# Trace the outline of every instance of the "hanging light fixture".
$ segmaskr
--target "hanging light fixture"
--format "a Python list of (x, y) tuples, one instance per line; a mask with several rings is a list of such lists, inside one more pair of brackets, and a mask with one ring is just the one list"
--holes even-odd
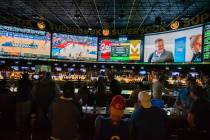
[(174, 30), (179, 28), (180, 23), (178, 22), (180, 21), (175, 20), (177, 21), (172, 22), (170, 25), (171, 29), (175, 29)]
[(109, 36), (110, 32), (109, 28), (105, 28), (102, 30), (103, 36)]
[(41, 21), (37, 22), (37, 27), (42, 30), (44, 30), (46, 26), (46, 25), (44, 21)]

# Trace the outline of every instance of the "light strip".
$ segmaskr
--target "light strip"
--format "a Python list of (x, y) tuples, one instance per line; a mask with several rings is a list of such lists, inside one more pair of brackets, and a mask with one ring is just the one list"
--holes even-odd
[(103, 27), (100, 17), (99, 12), (97, 8), (97, 6), (95, 0), (92, 1), (94, 1), (94, 5), (96, 9), (98, 18), (99, 18), (100, 23), (102, 28), (103, 28)]
[(130, 14), (129, 15), (127, 24), (126, 29), (127, 30), (129, 23), (130, 18), (132, 13), (135, 2), (135, 0), (133, 0), (132, 7), (130, 11)]

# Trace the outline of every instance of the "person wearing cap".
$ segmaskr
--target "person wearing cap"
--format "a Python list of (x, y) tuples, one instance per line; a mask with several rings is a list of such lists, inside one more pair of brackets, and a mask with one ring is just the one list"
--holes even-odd
[(132, 139), (135, 140), (165, 140), (166, 138), (166, 123), (167, 117), (166, 112), (162, 109), (158, 107), (152, 106), (151, 101), (151, 95), (146, 91), (141, 91), (138, 96), (140, 108), (133, 113), (131, 117), (132, 119)]
[(120, 95), (117, 95), (112, 98), (112, 99), (110, 107), (110, 117), (106, 118), (99, 116), (96, 118), (95, 125), (96, 130), (95, 133), (95, 139), (98, 140), (129, 140), (130, 138), (131, 131), (130, 130), (131, 127), (129, 119), (122, 119), (123, 115), (124, 115), (124, 111), (126, 104), (125, 98), (124, 97)]

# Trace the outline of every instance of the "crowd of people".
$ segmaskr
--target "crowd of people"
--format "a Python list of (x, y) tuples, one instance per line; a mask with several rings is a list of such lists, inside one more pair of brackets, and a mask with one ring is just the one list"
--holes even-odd
[[(51, 73), (43, 73), (40, 80), (35, 84), (30, 81), (27, 73), (24, 73), (22, 77), (18, 82), (18, 87), (16, 95), (13, 97), (7, 87), (7, 82), (3, 80), (0, 83), (0, 114), (2, 118), (9, 118), (9, 116), (15, 116), (17, 132), (24, 131), (32, 116), (35, 117), (38, 124), (42, 124), (49, 121), (51, 125), (51, 140), (80, 140), (82, 133), (80, 128), (85, 115), (82, 108), (83, 105), (107, 107), (109, 108), (109, 117), (99, 116), (95, 119), (95, 129), (94, 140), (126, 140), (130, 139), (135, 140), (150, 140), (154, 139), (159, 140), (165, 140), (169, 138), (167, 128), (168, 115), (164, 109), (165, 105), (164, 101), (162, 98), (162, 93), (165, 92), (164, 82), (164, 78), (157, 75), (153, 78), (151, 86), (149, 89), (140, 84), (138, 89), (135, 90), (131, 95), (129, 99), (125, 99), (121, 94), (122, 87), (112, 74), (109, 78), (111, 95), (107, 94), (106, 90), (107, 80), (100, 76), (98, 80), (95, 84), (95, 90), (94, 95), (91, 94), (86, 84), (81, 85), (77, 95), (75, 93), (75, 83), (68, 81), (60, 88), (51, 78)], [(189, 125), (189, 127), (195, 139), (199, 139), (202, 134), (209, 138), (210, 128), (210, 83), (208, 78), (204, 87), (198, 86), (195, 79), (190, 76), (187, 80), (187, 87), (179, 89), (179, 94), (173, 107), (186, 113), (186, 119)], [(129, 117), (124, 115), (124, 111), (128, 104), (134, 107), (134, 110)], [(15, 107), (15, 111), (11, 109)]]

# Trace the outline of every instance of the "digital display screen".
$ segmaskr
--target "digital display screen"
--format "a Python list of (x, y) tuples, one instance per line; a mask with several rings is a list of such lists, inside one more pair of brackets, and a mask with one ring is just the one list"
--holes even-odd
[(21, 71), (22, 70), (28, 71), (29, 69), (29, 67), (21, 67)]
[(197, 28), (185, 29), (177, 31), (161, 33), (157, 34), (147, 35), (145, 36), (144, 53), (144, 62), (154, 63), (175, 62), (201, 62), (202, 39), (202, 27), (195, 27)]
[(61, 67), (55, 67), (55, 70), (59, 72), (63, 70), (62, 69)]
[(51, 66), (45, 65), (35, 65), (35, 71), (36, 73), (41, 72), (51, 72)]
[(74, 72), (74, 68), (68, 68), (68, 72)]
[(31, 67), (31, 70), (34, 71), (35, 71), (35, 67)]
[(191, 72), (189, 73), (192, 77), (196, 78), (199, 74), (198, 72)]
[(206, 62), (210, 62), (210, 24), (206, 25), (205, 24), (204, 31), (204, 40), (203, 55), (203, 61)]
[(141, 61), (142, 57), (143, 49), (142, 41), (140, 40), (127, 40), (107, 39), (103, 39), (105, 40), (101, 40), (99, 48), (99, 54), (98, 52), (99, 57), (99, 61)]
[(172, 76), (179, 76), (180, 74), (180, 72), (172, 72)]
[(86, 69), (84, 68), (80, 68), (80, 72), (85, 73), (86, 73)]
[(134, 90), (123, 90), (122, 89), (121, 94), (127, 95), (131, 95), (133, 91)]
[(19, 66), (11, 66), (11, 70), (12, 69), (16, 71), (20, 70), (19, 69)]
[(29, 58), (33, 59), (46, 58), (50, 58), (50, 46), (51, 34), (47, 32), (43, 31), (31, 30), (33, 29), (19, 28), (10, 26), (6, 26), (0, 25), (0, 57), (7, 58), (13, 57), (22, 58)]
[(96, 61), (97, 59), (97, 42), (98, 38), (96, 37), (83, 36), (79, 36), (63, 34), (54, 33), (53, 35), (52, 44), (52, 57), (55, 58), (62, 59), (79, 60), (83, 60)]
[(33, 79), (36, 80), (40, 79), (39, 78), (39, 75), (33, 75)]
[(138, 72), (140, 73), (138, 74), (142, 75), (146, 75), (148, 73), (144, 70), (142, 70)]

